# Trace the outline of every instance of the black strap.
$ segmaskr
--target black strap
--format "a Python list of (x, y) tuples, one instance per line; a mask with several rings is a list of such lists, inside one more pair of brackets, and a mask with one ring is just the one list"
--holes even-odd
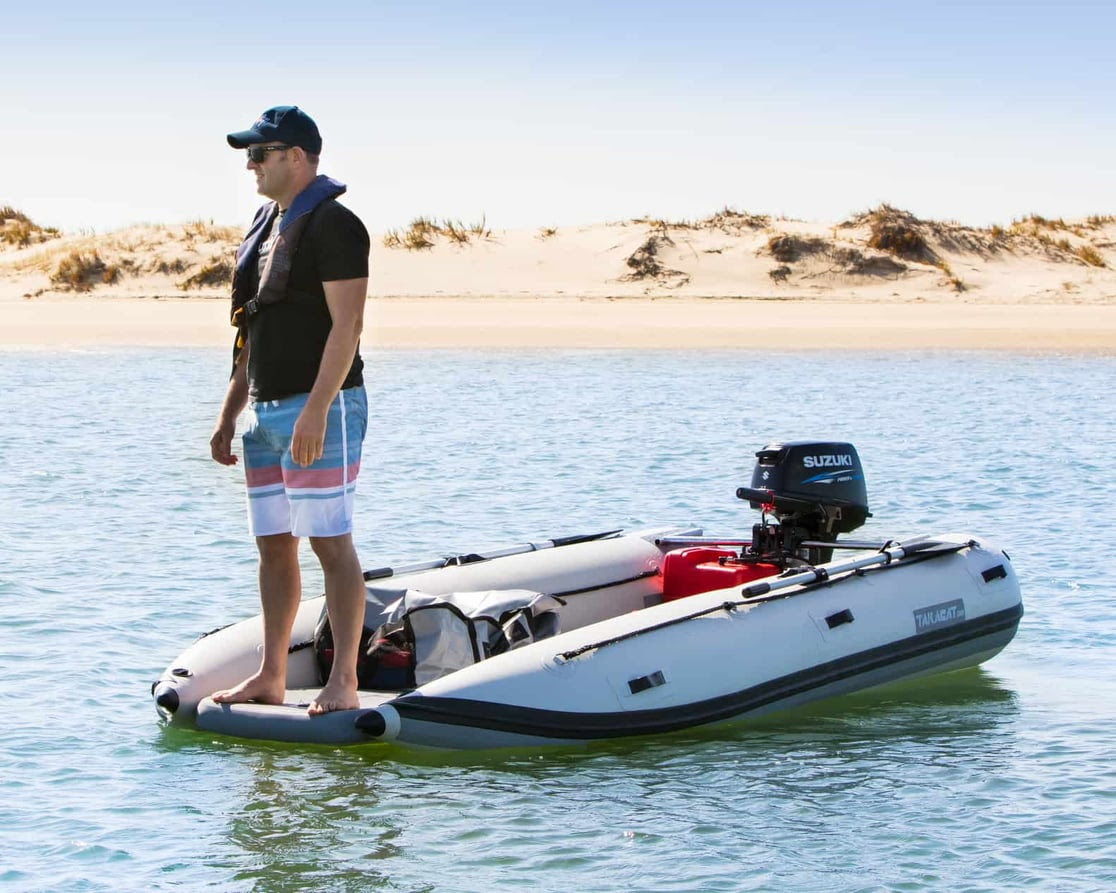
[[(319, 306), (323, 298), (313, 293), (287, 288), (285, 302), (307, 306)], [(251, 318), (266, 308), (282, 302), (260, 302), (258, 296), (246, 302), (243, 306), (245, 318)]]

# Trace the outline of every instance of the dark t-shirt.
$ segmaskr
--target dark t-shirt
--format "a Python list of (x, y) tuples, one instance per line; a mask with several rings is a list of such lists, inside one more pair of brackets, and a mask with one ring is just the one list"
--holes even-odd
[[(327, 200), (315, 209), (293, 256), (286, 300), (265, 306), (249, 320), (249, 354), (247, 371), (251, 398), (259, 402), (309, 392), (315, 382), (325, 344), (332, 326), (332, 320), (325, 299), (322, 282), (367, 277), (370, 240), (367, 231), (355, 214), (334, 200)], [(358, 350), (341, 388), (363, 385), (363, 363)]]

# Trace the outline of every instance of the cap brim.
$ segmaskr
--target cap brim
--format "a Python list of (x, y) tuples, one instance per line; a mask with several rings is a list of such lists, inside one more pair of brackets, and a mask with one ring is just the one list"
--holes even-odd
[(230, 146), (236, 149), (243, 149), (250, 145), (267, 142), (268, 138), (256, 131), (251, 129), (244, 131), (227, 134), (227, 139)]

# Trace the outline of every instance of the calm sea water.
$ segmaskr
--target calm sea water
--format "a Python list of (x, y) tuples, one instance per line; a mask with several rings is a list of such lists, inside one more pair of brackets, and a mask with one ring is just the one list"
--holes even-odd
[[(983, 669), (838, 700), (753, 723), (581, 749), (417, 758), (383, 746), (334, 749), (248, 743), (159, 726), (148, 695), (151, 681), (199, 632), (255, 612), (254, 550), (245, 533), (240, 473), (207, 460), (207, 442), (226, 378), (226, 350), (0, 352), (0, 602), (3, 618), (0, 652), (0, 885), (6, 890), (176, 890), (606, 891), (1111, 889), (1116, 886), (1116, 661), (1114, 359), (969, 353), (537, 352), (398, 352), (370, 357), (371, 422), (359, 496), (356, 539), (366, 566), (557, 535), (652, 523), (696, 523), (717, 534), (750, 529), (752, 514), (733, 492), (749, 480), (754, 451), (773, 439), (852, 439), (865, 462), (874, 517), (860, 533), (884, 537), (963, 530), (991, 537), (1011, 553), (1023, 583), (1027, 614), (1014, 644)], [(306, 595), (320, 592), (320, 578), (306, 559)]]

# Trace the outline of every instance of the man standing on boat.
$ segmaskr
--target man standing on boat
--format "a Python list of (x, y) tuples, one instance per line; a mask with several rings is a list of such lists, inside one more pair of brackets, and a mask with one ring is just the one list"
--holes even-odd
[(237, 330), (232, 374), (210, 444), (213, 459), (226, 466), (238, 463), (231, 449), (237, 418), (247, 405), (251, 417), (243, 438), (250, 529), (259, 550), (259, 586), (265, 632), (260, 669), (237, 686), (214, 694), (214, 701), (283, 703), (290, 632), (302, 596), (298, 556), (299, 538), (307, 536), (323, 570), (326, 600), (334, 642), (334, 661), (328, 681), (309, 707), (311, 715), (358, 707), (356, 661), (364, 614), (365, 592), (362, 571), (351, 537), (354, 492), (368, 416), (359, 346), (368, 281), (369, 235), (358, 217), (335, 200), (347, 187), (317, 172), (322, 140), (315, 122), (296, 106), (280, 106), (265, 111), (249, 129), (227, 135), (231, 147), (247, 150), (247, 169), (255, 174), (258, 193), (272, 200), (260, 208), (238, 252), (232, 291), (232, 321)]

